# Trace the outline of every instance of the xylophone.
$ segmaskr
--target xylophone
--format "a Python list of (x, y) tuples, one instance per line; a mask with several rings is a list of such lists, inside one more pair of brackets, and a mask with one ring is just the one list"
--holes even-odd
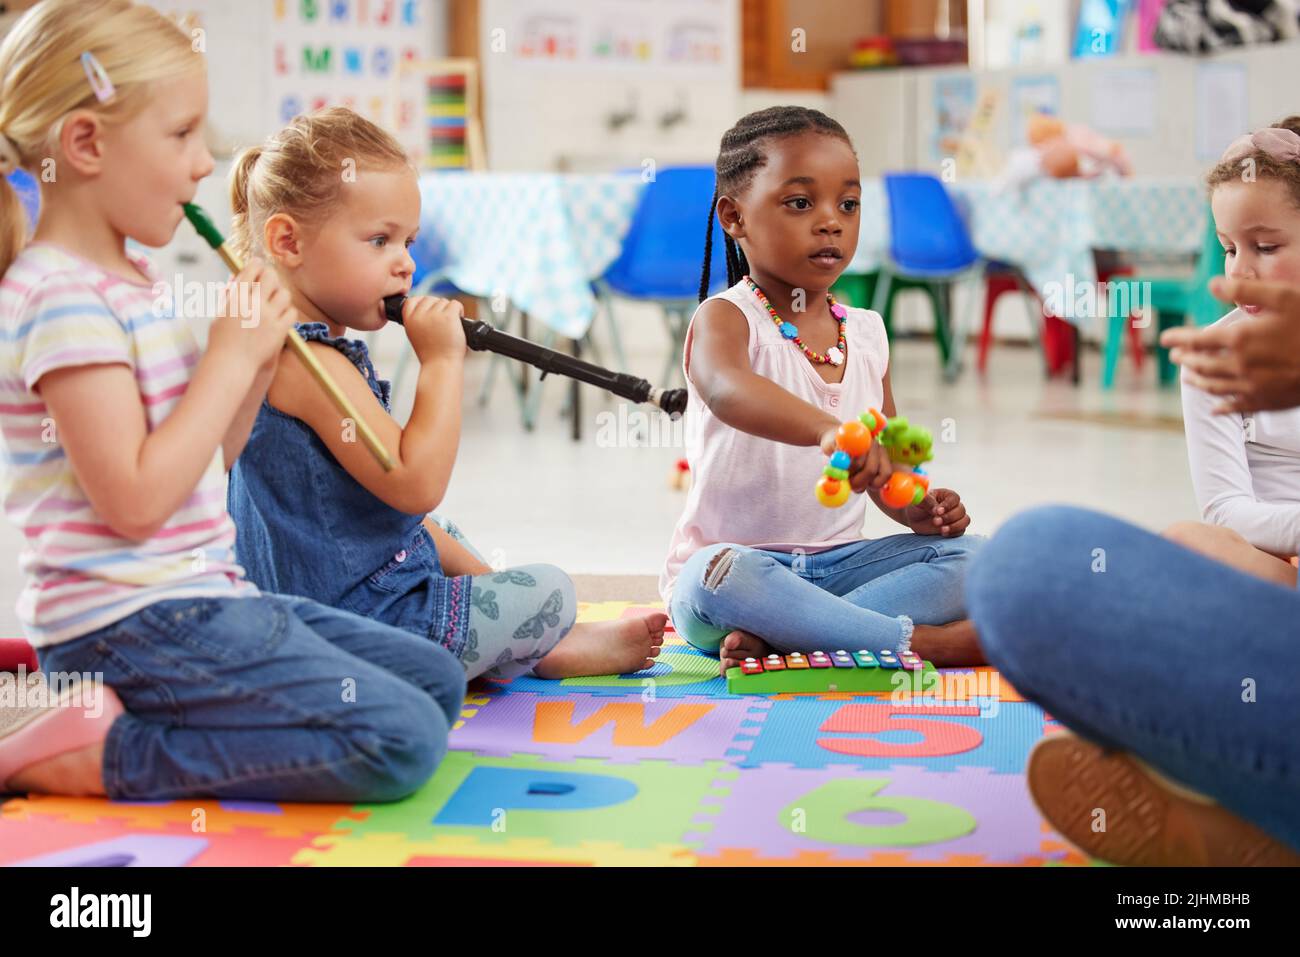
[(935, 671), (934, 665), (911, 652), (895, 653), (887, 648), (874, 653), (864, 649), (854, 652), (840, 650), (832, 652), (818, 651), (805, 655), (796, 652), (786, 656), (773, 654), (763, 658), (747, 658), (742, 665), (727, 669), (728, 692), (734, 694), (765, 694), (814, 692), (891, 691), (899, 685), (898, 672), (907, 671), (921, 674)]

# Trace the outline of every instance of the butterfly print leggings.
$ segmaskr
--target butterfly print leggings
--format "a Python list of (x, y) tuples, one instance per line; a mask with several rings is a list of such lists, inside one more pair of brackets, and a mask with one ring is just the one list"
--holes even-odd
[[(472, 577), (471, 603), (467, 637), (459, 655), (469, 678), (485, 675), (496, 680), (507, 680), (529, 672), (568, 633), (575, 623), (577, 602), (573, 583), (567, 574), (557, 567), (545, 564), (532, 564)], [(433, 516), (451, 536), (482, 561), (486, 561), (452, 522)]]

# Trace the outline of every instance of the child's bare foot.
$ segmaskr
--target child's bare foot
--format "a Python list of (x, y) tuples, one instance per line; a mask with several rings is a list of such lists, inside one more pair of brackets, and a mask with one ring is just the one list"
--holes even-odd
[(720, 665), (720, 674), (725, 677), (727, 669), (731, 667), (739, 667), (748, 657), (759, 658), (772, 654), (774, 649), (762, 639), (745, 631), (736, 630), (729, 633), (724, 639), (719, 649)]
[(643, 617), (575, 624), (571, 631), (534, 667), (534, 675), (548, 679), (626, 674), (639, 671), (652, 666), (663, 644), (667, 614), (656, 612)]
[(0, 781), (0, 793), (28, 793), (55, 794), (72, 797), (105, 796), (102, 772), (104, 746), (102, 742), (73, 751), (63, 753), (28, 766), (15, 774), (7, 783)]
[[(44, 704), (0, 709), (0, 793), (44, 793), (74, 796), (103, 796), (105, 792), (102, 771), (104, 743), (113, 722), (125, 712), (120, 700), (110, 687), (80, 685), (64, 691), (52, 705)], [(31, 688), (44, 681), (38, 673), (29, 677)]]
[(940, 626), (915, 625), (911, 640), (911, 650), (924, 660), (930, 661), (937, 667), (952, 667), (982, 665), (987, 663), (978, 641), (978, 635), (972, 621), (965, 619)]

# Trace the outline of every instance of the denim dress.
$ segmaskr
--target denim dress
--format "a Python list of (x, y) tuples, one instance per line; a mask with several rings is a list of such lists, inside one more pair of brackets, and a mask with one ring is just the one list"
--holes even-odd
[[(265, 591), (301, 596), (398, 627), (434, 641), (462, 658), (468, 633), (471, 592), (471, 576), (447, 577), (443, 574), (435, 544), (422, 523), (425, 515), (405, 513), (382, 502), (348, 473), (307, 423), (275, 409), (264, 399), (246, 445), (230, 472), (226, 505), (236, 525), (235, 556), (248, 578)], [(326, 324), (315, 322), (296, 326), (305, 340), (324, 343), (340, 351), (356, 366), (385, 410), (390, 409), (390, 382), (378, 379), (364, 341), (330, 336)]]

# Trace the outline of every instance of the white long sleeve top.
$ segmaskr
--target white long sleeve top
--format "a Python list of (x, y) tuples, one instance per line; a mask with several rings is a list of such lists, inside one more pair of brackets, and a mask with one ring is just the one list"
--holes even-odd
[[(1234, 529), (1255, 547), (1288, 557), (1300, 551), (1300, 408), (1244, 415), (1236, 413), (1216, 415), (1211, 411), (1220, 400), (1185, 381), (1181, 385), (1185, 429), (1192, 482), (1204, 522)], [(1222, 325), (1251, 320), (1248, 315), (1234, 309), (1214, 325)]]

